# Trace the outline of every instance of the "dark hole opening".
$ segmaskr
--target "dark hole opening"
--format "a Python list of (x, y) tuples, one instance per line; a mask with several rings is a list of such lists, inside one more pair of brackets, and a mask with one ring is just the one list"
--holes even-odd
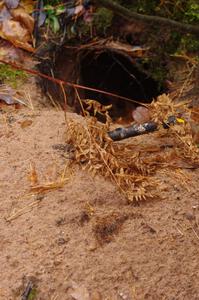
[[(159, 87), (159, 83), (142, 71), (137, 68), (127, 56), (111, 51), (105, 51), (97, 54), (96, 52), (92, 52), (83, 53), (80, 57), (80, 70), (81, 84), (87, 86), (116, 94), (132, 99), (141, 103), (149, 103), (161, 93), (161, 89)], [(92, 91), (85, 91), (84, 98), (90, 99), (94, 99), (105, 105), (113, 104), (110, 112), (111, 118), (116, 118), (121, 117), (125, 118), (135, 107), (139, 105), (131, 102)]]

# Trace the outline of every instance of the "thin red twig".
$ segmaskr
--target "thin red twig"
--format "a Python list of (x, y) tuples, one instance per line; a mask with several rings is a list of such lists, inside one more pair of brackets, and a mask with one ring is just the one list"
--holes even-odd
[(15, 63), (6, 61), (2, 59), (0, 59), (0, 63), (6, 64), (12, 66), (14, 69), (21, 70), (32, 75), (41, 77), (58, 84), (60, 85), (64, 85), (79, 89), (87, 90), (92, 91), (106, 95), (110, 96), (114, 98), (120, 99), (131, 102), (139, 104), (142, 104), (143, 106), (147, 106), (147, 105), (139, 101), (134, 100), (120, 95), (102, 90), (93, 88), (86, 86), (73, 83), (59, 79), (51, 77), (52, 76), (47, 75), (35, 70), (25, 68)]

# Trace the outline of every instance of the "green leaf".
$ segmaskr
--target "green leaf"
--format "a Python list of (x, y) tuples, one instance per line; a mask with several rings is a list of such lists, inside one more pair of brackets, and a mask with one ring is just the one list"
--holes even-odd
[(54, 7), (50, 5), (45, 5), (44, 7), (45, 11), (48, 16), (53, 15), (55, 10), (54, 11)]
[(59, 15), (65, 12), (66, 11), (65, 6), (61, 6), (57, 7), (56, 11), (56, 15)]
[(55, 16), (50, 16), (50, 21), (51, 27), (53, 32), (56, 33), (60, 30), (60, 26), (58, 18)]

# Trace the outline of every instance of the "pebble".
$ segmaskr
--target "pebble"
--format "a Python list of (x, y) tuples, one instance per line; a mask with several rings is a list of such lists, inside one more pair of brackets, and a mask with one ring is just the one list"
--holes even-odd
[(150, 121), (150, 114), (149, 110), (145, 107), (141, 106), (138, 106), (134, 111), (133, 109), (132, 116), (133, 118), (136, 123), (140, 124), (145, 123)]
[(188, 221), (192, 221), (196, 218), (195, 217), (192, 213), (188, 212), (186, 213), (185, 214), (186, 219), (190, 220)]

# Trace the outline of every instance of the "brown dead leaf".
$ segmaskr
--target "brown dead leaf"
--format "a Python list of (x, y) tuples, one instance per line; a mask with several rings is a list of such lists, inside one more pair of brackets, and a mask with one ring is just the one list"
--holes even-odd
[(31, 52), (35, 51), (31, 44), (32, 40), (32, 34), (34, 27), (34, 19), (26, 12), (26, 8), (24, 7), (18, 7), (18, 2), (14, 1), (8, 1), (9, 3), (8, 5), (4, 5), (0, 4), (0, 37), (10, 42), (16, 47), (18, 47), (26, 50)]
[(34, 26), (34, 21), (33, 17), (30, 16), (23, 8), (19, 7), (18, 8), (11, 10), (11, 15), (12, 15), (14, 20), (19, 22), (20, 24), (24, 25), (24, 26), (28, 31), (31, 34), (33, 32)]
[(20, 2), (20, 6), (24, 8), (27, 13), (30, 14), (33, 12), (34, 6), (34, 1), (32, 0), (21, 0)]
[(16, 21), (12, 20), (6, 20), (6, 21), (2, 23), (2, 27), (0, 31), (0, 37), (9, 41), (14, 45), (17, 47), (19, 47), (26, 50), (30, 52), (34, 52), (34, 48), (28, 43), (31, 41), (31, 36), (29, 32), (26, 28), (22, 27), (20, 23)]
[(28, 127), (34, 122), (31, 120), (26, 120), (22, 122), (21, 123), (21, 128), (23, 129)]
[(25, 50), (29, 52), (35, 52), (35, 49), (28, 43), (24, 43), (20, 41), (14, 40), (10, 40), (10, 41), (14, 46)]
[(1, 39), (0, 42), (0, 59), (5, 60), (9, 62), (11, 62), (20, 63), (20, 64), (24, 62), (25, 54), (21, 49), (15, 47), (8, 41)]
[(13, 20), (5, 20), (2, 25), (2, 29), (0, 33), (1, 36), (6, 39), (12, 42), (13, 41), (18, 41), (24, 43), (28, 43), (26, 42), (30, 41), (30, 35), (27, 29), (21, 26), (22, 25), (18, 22)]

